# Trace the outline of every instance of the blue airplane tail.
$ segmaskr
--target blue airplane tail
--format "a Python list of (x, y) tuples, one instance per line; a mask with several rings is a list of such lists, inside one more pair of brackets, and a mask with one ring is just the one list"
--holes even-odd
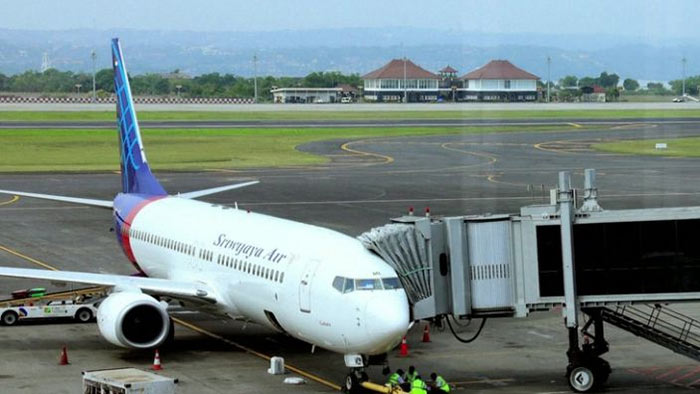
[(116, 108), (119, 131), (121, 176), (123, 193), (127, 193), (151, 195), (166, 195), (167, 193), (154, 176), (149, 168), (143, 146), (126, 70), (118, 38), (114, 38), (111, 45), (112, 53), (112, 62), (114, 73), (114, 84), (117, 101)]

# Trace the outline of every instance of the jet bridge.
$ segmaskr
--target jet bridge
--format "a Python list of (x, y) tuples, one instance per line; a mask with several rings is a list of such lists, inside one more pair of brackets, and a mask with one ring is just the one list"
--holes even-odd
[[(359, 238), (367, 248), (375, 252), (395, 268), (408, 295), (413, 320), (425, 319), (450, 322), (448, 316), (458, 319), (497, 317), (527, 317), (530, 312), (562, 308), (569, 336), (567, 377), (573, 391), (586, 392), (598, 388), (608, 377), (611, 367), (599, 356), (609, 350), (602, 331), (604, 321), (629, 331), (696, 360), (700, 359), (700, 323), (662, 306), (671, 303), (700, 301), (700, 243), (696, 241), (700, 230), (700, 207), (642, 209), (605, 211), (598, 204), (594, 170), (586, 170), (582, 205), (577, 207), (577, 192), (571, 188), (569, 173), (559, 173), (559, 189), (552, 191), (550, 204), (523, 206), (517, 215), (482, 215), (434, 218), (409, 215), (393, 219), (391, 223), (362, 234)], [(579, 324), (580, 311), (590, 318), (585, 324)]]

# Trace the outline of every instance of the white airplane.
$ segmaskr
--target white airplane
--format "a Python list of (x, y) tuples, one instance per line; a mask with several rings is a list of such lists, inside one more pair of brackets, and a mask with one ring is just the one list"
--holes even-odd
[(122, 192), (110, 201), (1, 190), (2, 193), (81, 204), (112, 209), (118, 241), (127, 257), (141, 275), (132, 276), (0, 267), (1, 276), (109, 286), (111, 292), (98, 308), (97, 321), (101, 335), (112, 344), (133, 348), (153, 348), (162, 345), (174, 330), (164, 299), (174, 299), (223, 317), (248, 320), (269, 327), (311, 344), (345, 355), (346, 366), (352, 368), (345, 385), (355, 385), (371, 355), (380, 357), (397, 345), (409, 328), (409, 309), (407, 297), (393, 269), (354, 238), (324, 228), (194, 200), (198, 197), (252, 185), (255, 181), (169, 196), (150, 171), (142, 143), (126, 71), (118, 39), (112, 39), (112, 49), (121, 157)]

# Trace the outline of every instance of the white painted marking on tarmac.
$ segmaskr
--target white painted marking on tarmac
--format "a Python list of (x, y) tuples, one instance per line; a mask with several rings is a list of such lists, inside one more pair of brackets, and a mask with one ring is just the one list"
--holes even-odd
[(536, 336), (547, 339), (553, 339), (553, 336), (551, 335), (541, 333), (534, 331), (528, 331), (528, 334)]

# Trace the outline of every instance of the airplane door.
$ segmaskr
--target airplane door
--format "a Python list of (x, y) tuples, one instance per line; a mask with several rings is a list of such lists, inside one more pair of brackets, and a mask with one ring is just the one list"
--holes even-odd
[(302, 274), (300, 283), (299, 288), (299, 301), (300, 311), (306, 313), (311, 313), (311, 292), (310, 294), (311, 283), (315, 274), (315, 272), (319, 264), (319, 260), (313, 260), (307, 263)]

